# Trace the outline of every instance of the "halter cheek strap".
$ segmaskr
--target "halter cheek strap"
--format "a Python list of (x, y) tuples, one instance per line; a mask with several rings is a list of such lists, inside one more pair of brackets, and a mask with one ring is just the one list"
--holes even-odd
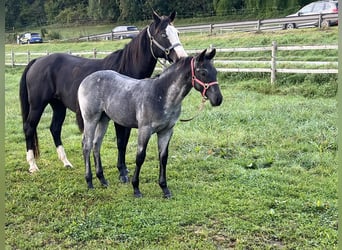
[(170, 51), (176, 47), (181, 46), (181, 44), (179, 43), (172, 44), (170, 47), (166, 48), (162, 46), (159, 42), (155, 40), (153, 36), (151, 35), (150, 30), (150, 26), (148, 26), (147, 29), (147, 33), (150, 39), (150, 48), (152, 55), (156, 60), (157, 58), (154, 54), (152, 47), (153, 43), (155, 45), (165, 53), (167, 59), (170, 52)]
[(214, 85), (218, 85), (218, 83), (219, 82), (215, 81), (209, 83), (205, 83), (200, 80), (195, 76), (194, 69), (194, 62), (195, 58), (192, 58), (191, 63), (192, 82), (192, 86), (194, 87), (195, 83), (196, 82), (202, 86), (203, 87), (202, 96), (204, 99), (205, 100), (208, 98), (205, 96), (206, 92), (209, 88), (210, 86)]

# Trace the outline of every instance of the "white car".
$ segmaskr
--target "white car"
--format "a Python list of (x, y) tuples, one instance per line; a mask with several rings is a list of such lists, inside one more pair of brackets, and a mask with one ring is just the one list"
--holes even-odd
[(138, 35), (139, 31), (137, 27), (135, 26), (117, 26), (112, 30), (113, 38), (116, 39), (125, 39), (129, 38), (132, 39)]
[[(294, 17), (312, 15), (323, 14), (334, 13), (338, 13), (338, 1), (317, 1), (309, 4), (300, 9), (299, 11), (293, 14), (286, 16), (289, 17)], [(284, 25), (284, 29), (291, 29), (300, 27), (305, 26), (314, 26), (318, 27), (318, 21), (314, 21), (316, 22), (306, 23), (297, 23), (293, 22), (291, 23), (287, 23)], [(338, 24), (338, 19), (332, 19), (330, 20), (323, 20), (322, 25), (323, 27), (327, 27)]]

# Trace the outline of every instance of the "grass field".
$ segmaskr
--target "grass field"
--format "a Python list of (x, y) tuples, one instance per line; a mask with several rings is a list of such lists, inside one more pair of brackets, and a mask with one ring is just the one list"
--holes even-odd
[[(142, 168), (140, 186), (144, 195), (142, 199), (134, 199), (131, 185), (120, 184), (115, 164), (117, 152), (113, 126), (109, 127), (102, 148), (102, 157), (105, 173), (110, 185), (107, 189), (101, 188), (98, 180), (94, 180), (95, 190), (89, 192), (86, 188), (81, 148), (81, 135), (75, 123), (75, 114), (68, 112), (63, 131), (63, 140), (69, 159), (74, 165), (74, 169), (65, 169), (58, 160), (49, 130), (51, 111), (48, 107), (41, 120), (38, 130), (40, 141), (41, 157), (38, 161), (40, 171), (32, 176), (28, 171), (18, 98), (18, 84), (23, 67), (5, 68), (6, 125), (5, 147), (6, 151), (6, 222), (5, 227), (6, 249), (247, 249), (337, 249), (337, 103), (335, 98), (337, 83), (336, 76), (316, 76), (284, 75), (282, 80), (274, 86), (269, 86), (269, 77), (261, 74), (219, 74), (219, 81), (225, 102), (219, 107), (213, 108), (208, 104), (191, 122), (177, 122), (170, 146), (168, 172), (168, 184), (174, 198), (165, 201), (158, 185), (158, 167), (156, 141), (155, 135), (150, 142), (146, 160)], [(263, 40), (273, 40), (275, 35), (283, 44), (297, 44), (301, 33), (307, 35), (301, 40), (303, 44), (314, 44), (318, 41), (328, 44), (337, 44), (337, 30), (321, 31), (319, 38), (306, 30), (301, 32), (264, 34), (245, 34), (193, 39), (186, 37), (182, 39), (187, 48), (206, 47), (215, 41), (225, 47), (262, 44)], [(196, 114), (201, 98), (199, 93), (193, 90), (184, 102), (181, 118), (188, 118)], [(127, 152), (127, 162), (131, 175), (134, 168), (137, 131), (133, 129)], [(72, 44), (46, 44), (62, 51), (67, 48), (93, 47), (92, 43)], [(105, 49), (113, 45), (106, 42), (96, 43)], [(15, 45), (6, 45), (7, 51)]]

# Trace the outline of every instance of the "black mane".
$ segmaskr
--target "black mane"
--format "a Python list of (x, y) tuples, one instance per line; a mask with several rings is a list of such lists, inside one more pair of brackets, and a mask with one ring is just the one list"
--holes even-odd
[[(146, 38), (147, 34), (147, 28), (144, 28), (140, 33), (127, 44), (126, 43), (125, 47), (114, 52), (104, 58), (106, 68), (109, 68), (119, 72), (127, 72), (132, 65), (132, 62), (137, 62), (141, 60), (145, 61), (145, 59), (151, 52), (148, 50), (141, 50), (141, 48), (146, 48), (150, 46), (147, 43), (148, 39)], [(140, 56), (143, 54), (143, 57)]]

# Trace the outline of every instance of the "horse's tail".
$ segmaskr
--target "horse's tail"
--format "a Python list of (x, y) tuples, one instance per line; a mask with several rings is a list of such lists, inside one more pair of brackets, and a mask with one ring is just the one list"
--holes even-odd
[(76, 110), (76, 118), (77, 124), (81, 133), (83, 133), (84, 129), (84, 123), (81, 112), (78, 99), (77, 97)]
[[(36, 60), (37, 59), (32, 59), (26, 67), (22, 75), (20, 82), (19, 92), (21, 108), (21, 111), (23, 123), (23, 130), (25, 125), (29, 112), (30, 108), (30, 104), (28, 100), (28, 92), (27, 87), (26, 76), (28, 71), (32, 65)], [(33, 139), (34, 141), (33, 145), (34, 157), (37, 158), (39, 157), (39, 145), (38, 140), (37, 133), (38, 132), (34, 131)]]

